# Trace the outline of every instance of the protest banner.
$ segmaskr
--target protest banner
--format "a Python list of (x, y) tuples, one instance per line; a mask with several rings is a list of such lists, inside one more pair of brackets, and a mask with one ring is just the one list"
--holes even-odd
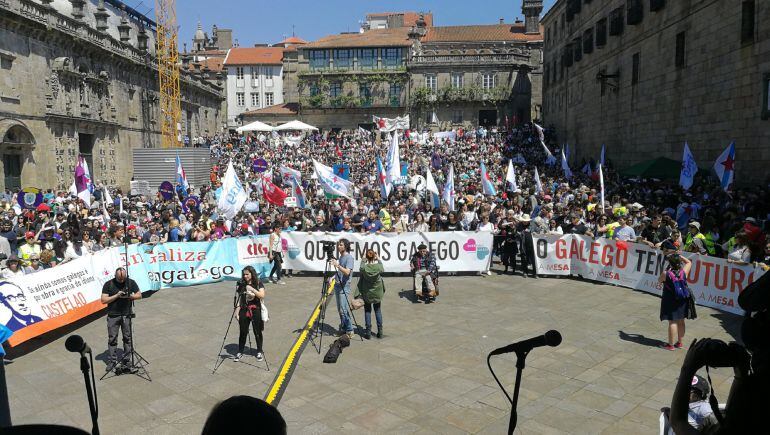
[[(642, 244), (630, 242), (619, 242), (604, 238), (593, 239), (586, 236), (574, 235), (533, 237), (536, 268), (538, 275), (577, 276), (587, 279), (630, 288), (658, 295), (662, 293), (662, 284), (658, 283), (658, 278), (666, 269), (667, 263), (662, 252)], [(729, 263), (725, 259), (690, 253), (682, 254), (693, 262), (688, 278), (688, 284), (695, 298), (697, 304), (736, 314), (744, 314), (737, 302), (737, 297), (744, 288), (764, 273), (761, 269), (748, 265), (740, 265)]]
[(346, 237), (351, 243), (351, 253), (355, 260), (354, 270), (357, 271), (367, 250), (371, 249), (377, 252), (386, 272), (410, 272), (409, 261), (421, 243), (425, 243), (433, 253), (441, 272), (479, 271), (487, 270), (491, 253), (493, 236), (491, 232), (447, 232), (362, 234), (354, 233), (321, 233), (287, 232), (282, 234), (285, 268), (306, 271), (323, 271), (325, 264), (322, 247), (322, 241), (336, 241)]
[(246, 238), (235, 238), (218, 241), (166, 243), (151, 247), (147, 245), (128, 245), (128, 256), (122, 247), (113, 248), (86, 255), (50, 269), (16, 278), (0, 281), (0, 323), (6, 324), (14, 333), (9, 342), (13, 346), (102, 310), (105, 306), (100, 301), (102, 286), (113, 277), (117, 267), (128, 265), (129, 277), (136, 281), (141, 291), (148, 291), (240, 279), (242, 268), (251, 264), (262, 277), (266, 277), (271, 268), (267, 255), (268, 236), (255, 236)]

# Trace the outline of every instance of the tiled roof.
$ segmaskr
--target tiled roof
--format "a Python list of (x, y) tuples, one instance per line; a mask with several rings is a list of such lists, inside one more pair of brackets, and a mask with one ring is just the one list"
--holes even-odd
[(224, 63), (225, 66), (238, 65), (249, 65), (262, 64), (277, 65), (282, 64), (283, 52), (283, 47), (237, 47), (230, 49)]
[(223, 70), (224, 58), (220, 57), (212, 57), (198, 62), (201, 64), (201, 69), (207, 67), (214, 72), (218, 72)]
[(276, 45), (297, 44), (307, 44), (308, 42), (301, 38), (294, 36), (286, 38), (282, 41), (278, 42)]
[(375, 29), (367, 31), (363, 33), (340, 34), (327, 36), (306, 44), (301, 48), (343, 48), (366, 47), (411, 46), (408, 35), (410, 29), (406, 27), (401, 28), (383, 29)]
[(539, 41), (543, 39), (542, 35), (543, 29), (541, 25), (541, 33), (529, 35), (525, 33), (525, 28), (523, 23), (515, 24), (474, 25), (466, 26), (452, 26), (430, 27), (427, 34), (422, 40), (423, 43), (440, 42), (460, 42), (505, 41)]
[(257, 109), (249, 111), (243, 112), (242, 115), (247, 116), (270, 115), (296, 115), (298, 112), (298, 103), (283, 103), (285, 104), (280, 104), (266, 107), (261, 109)]

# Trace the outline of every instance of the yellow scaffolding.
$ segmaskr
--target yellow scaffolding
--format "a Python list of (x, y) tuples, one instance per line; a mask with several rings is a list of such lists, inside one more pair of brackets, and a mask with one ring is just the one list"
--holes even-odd
[(161, 146), (165, 148), (178, 147), (182, 146), (181, 136), (180, 80), (178, 45), (178, 33), (176, 15), (175, 0), (155, 0), (155, 12), (157, 24), (157, 58), (159, 78), (160, 105), (161, 115)]

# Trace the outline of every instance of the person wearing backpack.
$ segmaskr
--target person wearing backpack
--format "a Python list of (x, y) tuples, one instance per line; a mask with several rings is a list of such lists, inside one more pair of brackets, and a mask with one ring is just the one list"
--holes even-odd
[(668, 343), (660, 347), (670, 351), (682, 348), (682, 341), (685, 335), (685, 318), (695, 319), (694, 311), (691, 307), (692, 295), (687, 285), (687, 279), (691, 266), (691, 261), (677, 253), (666, 256), (669, 266), (660, 276), (658, 282), (663, 284), (660, 314), (660, 321), (668, 320)]

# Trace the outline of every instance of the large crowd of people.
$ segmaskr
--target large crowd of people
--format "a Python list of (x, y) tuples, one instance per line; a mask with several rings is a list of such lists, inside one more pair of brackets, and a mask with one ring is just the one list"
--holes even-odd
[[(14, 192), (6, 191), (0, 200), (3, 210), (0, 222), (0, 252), (8, 258), (4, 276), (32, 273), (123, 242), (151, 244), (182, 241), (205, 241), (237, 236), (274, 233), (276, 226), (283, 231), (378, 232), (488, 230), (496, 233), (494, 251), (507, 271), (528, 270), (532, 259), (528, 243), (532, 235), (570, 233), (644, 243), (658, 248), (668, 241), (680, 250), (727, 258), (730, 262), (770, 264), (765, 222), (768, 216), (768, 186), (739, 187), (726, 194), (711, 176), (701, 176), (691, 190), (684, 191), (674, 183), (653, 179), (630, 179), (621, 177), (612, 164), (610, 148), (604, 172), (605, 208), (599, 204), (600, 193), (595, 159), (570, 160), (573, 175), (568, 179), (560, 164), (548, 164), (538, 133), (529, 123), (507, 131), (481, 128), (455, 131), (455, 138), (437, 138), (399, 130), (401, 164), (407, 174), (402, 185), (396, 185), (387, 199), (381, 196), (376, 157), (385, 158), (391, 138), (378, 132), (342, 131), (296, 135), (259, 134), (233, 135), (211, 141), (212, 166), (209, 185), (177, 190), (180, 198), (192, 193), (200, 198), (200, 206), (187, 208), (185, 201), (133, 195), (97, 182), (88, 206), (66, 191), (46, 190), (43, 203), (34, 210), (19, 209)], [(216, 201), (228, 162), (232, 162), (250, 195), (242, 210), (232, 220), (217, 214)], [(289, 208), (268, 204), (262, 196), (262, 180), (266, 177), (292, 195), (291, 181), (281, 176), (281, 167), (300, 171), (307, 208)], [(313, 158), (329, 166), (336, 165), (355, 185), (349, 197), (328, 197), (313, 176)], [(425, 176), (428, 167), (440, 189), (452, 164), (455, 172), (455, 210), (451, 210), (445, 201), (437, 205), (429, 192), (416, 190), (409, 180), (415, 175)], [(480, 163), (485, 164), (497, 194), (484, 195), (480, 175)], [(510, 158), (515, 162), (517, 189), (504, 179)], [(268, 171), (256, 173), (254, 164), (257, 159), (268, 161)], [(555, 142), (553, 133), (546, 131), (546, 142)], [(559, 146), (550, 146), (553, 155), (560, 155)], [(535, 167), (541, 179), (535, 181)]]

